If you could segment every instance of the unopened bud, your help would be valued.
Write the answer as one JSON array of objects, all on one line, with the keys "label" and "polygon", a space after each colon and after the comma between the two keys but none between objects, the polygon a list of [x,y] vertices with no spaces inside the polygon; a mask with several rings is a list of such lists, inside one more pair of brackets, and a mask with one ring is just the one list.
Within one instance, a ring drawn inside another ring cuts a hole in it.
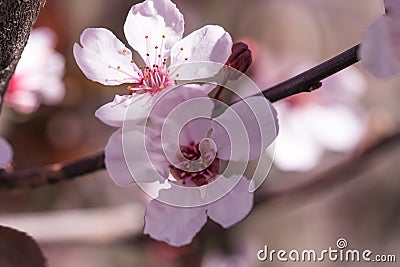
[{"label": "unopened bud", "polygon": [[235,69],[239,71],[240,72],[230,71],[228,70],[227,78],[231,80],[235,80],[239,78],[243,72],[244,73],[248,69],[252,62],[252,55],[251,51],[248,47],[248,45],[242,42],[239,42],[232,45],[232,53],[227,62],[226,65]]}]

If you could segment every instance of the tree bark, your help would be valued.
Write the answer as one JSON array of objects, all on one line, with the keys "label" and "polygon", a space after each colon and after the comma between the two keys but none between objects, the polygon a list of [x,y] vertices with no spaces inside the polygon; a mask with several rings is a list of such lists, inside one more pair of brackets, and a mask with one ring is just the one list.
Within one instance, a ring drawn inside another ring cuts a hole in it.
[{"label": "tree bark", "polygon": [[9,83],[14,72],[23,50],[27,42],[32,28],[38,16],[42,0],[0,0],[0,96],[4,97]]}]

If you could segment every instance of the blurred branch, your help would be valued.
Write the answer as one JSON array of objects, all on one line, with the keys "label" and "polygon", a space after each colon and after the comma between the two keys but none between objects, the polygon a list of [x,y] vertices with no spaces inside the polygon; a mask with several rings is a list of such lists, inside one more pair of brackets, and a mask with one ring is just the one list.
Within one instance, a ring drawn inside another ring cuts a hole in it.
[{"label": "blurred branch", "polygon": [[286,189],[269,192],[257,196],[255,202],[255,206],[273,199],[276,199],[290,195],[292,197],[296,195],[313,196],[315,192],[322,193],[325,191],[330,190],[351,180],[356,178],[361,169],[367,166],[371,165],[371,161],[378,155],[385,152],[388,149],[396,147],[400,144],[400,132],[397,132],[366,148],[363,152],[354,155],[350,158],[326,171],[314,178],[297,186]]},{"label": "blurred branch", "polygon": [[105,169],[104,160],[104,152],[102,151],[70,162],[58,163],[43,167],[39,167],[25,170],[8,172],[4,170],[0,170],[0,191],[4,191],[16,189],[25,189],[32,188],[48,184],[54,184],[63,181],[73,179],[80,176],[100,170]]},{"label": "blurred branch", "polygon": [[0,81],[0,95],[2,98],[5,94],[10,80],[14,72],[23,50],[27,42],[32,28],[38,16],[42,0],[0,0]]},{"label": "blurred branch", "polygon": [[359,44],[342,53],[310,69],[292,78],[263,91],[263,95],[272,102],[275,102],[293,95],[305,92],[311,92],[321,87],[322,85],[321,81],[326,78],[358,62],[359,60],[357,56],[358,50],[360,45]]},{"label": "blurred branch", "polygon": [[[31,169],[10,172],[0,171],[0,191],[29,188],[37,187],[43,185],[56,183],[61,181],[68,180],[96,171],[100,170],[105,168],[104,161],[104,151],[96,154],[90,155],[74,161],[66,163],[58,163],[44,167],[39,167]],[[272,102],[275,102],[289,96],[300,93],[313,91],[321,86],[321,80],[338,72],[353,64],[358,63],[357,53],[359,45],[356,45],[348,50],[324,62],[317,66],[271,88],[263,91],[263,95]]]},{"label": "blurred branch", "polygon": [[109,242],[126,238],[130,236],[136,236],[140,235],[143,227],[143,218],[145,210],[143,205],[135,203],[130,203],[116,206],[96,208],[61,210],[54,211],[5,214],[0,214],[0,225],[12,227],[25,232],[40,242],[93,242],[98,243]]}]

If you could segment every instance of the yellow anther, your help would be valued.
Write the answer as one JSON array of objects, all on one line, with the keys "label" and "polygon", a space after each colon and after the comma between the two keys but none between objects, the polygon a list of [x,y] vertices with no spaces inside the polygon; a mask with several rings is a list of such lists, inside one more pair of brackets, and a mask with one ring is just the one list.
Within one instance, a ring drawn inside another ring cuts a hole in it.
[{"label": "yellow anther", "polygon": [[132,90],[132,86],[128,86],[127,88],[128,90]]},{"label": "yellow anther", "polygon": [[127,53],[127,49],[124,48],[122,51],[123,53]]}]

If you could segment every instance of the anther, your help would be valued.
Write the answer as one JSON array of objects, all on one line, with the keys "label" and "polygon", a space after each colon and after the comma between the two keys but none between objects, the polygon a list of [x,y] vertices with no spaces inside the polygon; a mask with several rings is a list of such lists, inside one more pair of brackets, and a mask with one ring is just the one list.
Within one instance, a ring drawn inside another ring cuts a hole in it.
[{"label": "anther", "polygon": [[120,70],[122,68],[119,66],[117,66],[117,69]]},{"label": "anther", "polygon": [[148,39],[150,37],[146,35],[145,38],[146,39]]}]

